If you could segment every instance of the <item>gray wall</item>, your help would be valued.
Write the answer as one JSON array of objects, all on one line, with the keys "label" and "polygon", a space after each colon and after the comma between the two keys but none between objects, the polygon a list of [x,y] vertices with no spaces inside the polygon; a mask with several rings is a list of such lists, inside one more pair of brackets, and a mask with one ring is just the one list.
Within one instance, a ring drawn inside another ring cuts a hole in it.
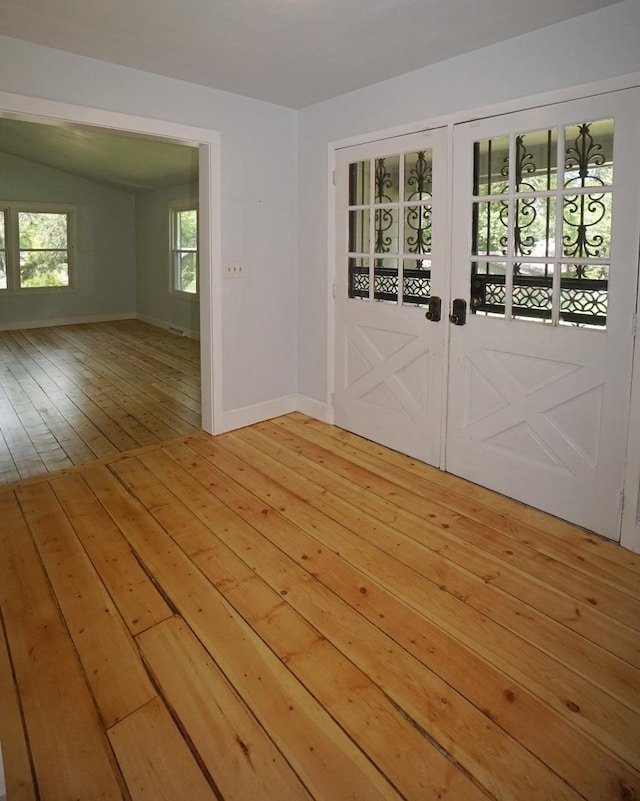
[{"label": "gray wall", "polygon": [[137,313],[156,321],[170,323],[189,332],[199,332],[199,307],[198,298],[179,295],[170,291],[169,245],[170,241],[169,220],[169,206],[170,202],[198,198],[198,182],[191,185],[182,185],[139,195],[136,199],[136,261],[137,283]]},{"label": "gray wall", "polygon": [[76,288],[67,292],[0,292],[0,325],[16,327],[23,324],[91,317],[134,315],[136,304],[135,269],[135,208],[133,196],[75,176],[0,152],[0,201],[56,202],[75,205],[76,209]]}]

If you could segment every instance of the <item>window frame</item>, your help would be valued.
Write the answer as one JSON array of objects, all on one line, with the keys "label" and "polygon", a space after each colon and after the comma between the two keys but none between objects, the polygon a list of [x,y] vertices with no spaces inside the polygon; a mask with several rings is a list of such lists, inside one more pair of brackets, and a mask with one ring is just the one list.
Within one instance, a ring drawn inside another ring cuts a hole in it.
[{"label": "window frame", "polygon": [[[73,291],[77,289],[75,256],[76,248],[76,206],[67,203],[16,201],[0,201],[0,214],[4,216],[5,232],[6,287],[0,288],[0,294],[43,294]],[[61,286],[22,286],[20,274],[20,255],[22,250],[29,250],[20,247],[19,213],[37,213],[65,215],[67,220],[67,252],[68,284]]]},{"label": "window frame", "polygon": [[[199,244],[200,232],[199,209],[198,200],[194,198],[170,201],[168,205],[169,217],[169,287],[172,295],[195,301],[199,298],[200,287],[199,270],[199,258],[200,248]],[[195,249],[177,248],[177,238],[179,214],[186,211],[196,211],[197,243]],[[181,276],[179,269],[179,255],[183,253],[192,253],[196,254],[196,287],[194,293],[178,287]]]}]

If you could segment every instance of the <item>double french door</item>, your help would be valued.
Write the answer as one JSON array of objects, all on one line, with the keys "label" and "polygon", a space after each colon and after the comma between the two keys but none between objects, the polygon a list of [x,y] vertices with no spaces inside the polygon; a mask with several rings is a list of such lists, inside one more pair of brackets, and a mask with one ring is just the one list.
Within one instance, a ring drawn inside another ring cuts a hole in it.
[{"label": "double french door", "polygon": [[340,426],[615,539],[619,537],[638,273],[639,186],[638,90],[626,91],[458,125],[341,150],[337,155],[335,421]]}]

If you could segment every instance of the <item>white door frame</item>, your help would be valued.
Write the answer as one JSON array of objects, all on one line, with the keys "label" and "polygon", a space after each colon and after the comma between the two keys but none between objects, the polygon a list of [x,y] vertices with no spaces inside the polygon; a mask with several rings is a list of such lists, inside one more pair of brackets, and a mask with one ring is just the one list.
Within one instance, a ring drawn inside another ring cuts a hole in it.
[{"label": "white door frame", "polygon": [[[332,401],[335,388],[335,300],[334,296],[337,266],[335,252],[335,175],[336,151],[343,148],[417,132],[428,128],[449,127],[452,134],[454,125],[475,119],[510,113],[640,86],[640,71],[627,75],[470,109],[460,111],[399,126],[362,134],[328,142],[328,177],[327,282],[328,292],[327,315],[327,377],[326,420],[333,423],[334,418]],[[640,335],[634,345],[634,366],[631,394],[631,410],[628,428],[624,510],[620,544],[640,554]],[[640,313],[640,281],[636,309]],[[449,180],[452,180],[452,161],[449,166]]]},{"label": "white door frame", "polygon": [[172,140],[178,143],[199,144],[199,200],[200,218],[199,243],[200,289],[199,294],[202,414],[202,429],[210,433],[216,433],[218,421],[222,420],[221,343],[222,338],[220,305],[221,248],[220,132],[156,119],[74,105],[27,96],[0,92],[0,112],[38,118],[42,123],[67,122]]}]

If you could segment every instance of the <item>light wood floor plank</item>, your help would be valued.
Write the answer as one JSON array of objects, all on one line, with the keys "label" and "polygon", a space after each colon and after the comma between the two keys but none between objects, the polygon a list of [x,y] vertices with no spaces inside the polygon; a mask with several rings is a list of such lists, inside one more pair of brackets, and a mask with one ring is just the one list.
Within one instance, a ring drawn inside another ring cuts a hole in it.
[{"label": "light wood floor plank", "polygon": [[427,496],[421,496],[403,487],[380,478],[364,468],[344,460],[335,454],[287,430],[281,420],[274,422],[273,428],[282,429],[279,437],[310,462],[322,466],[345,481],[364,487],[365,491],[400,506],[404,509],[446,531],[455,530],[456,535],[473,544],[480,544],[486,552],[517,567],[525,567],[528,573],[538,577],[558,589],[563,590],[570,576],[572,587],[579,590],[577,598],[598,608],[606,614],[608,609],[614,610],[611,616],[640,632],[640,620],[636,614],[637,600],[595,576],[587,576],[538,552],[531,544],[525,545],[520,544],[496,530],[478,523],[433,501]]},{"label": "light wood floor plank", "polygon": [[109,730],[109,737],[126,780],[133,801],[173,801],[182,798],[192,801],[217,801],[215,792],[193,757],[162,702],[159,698],[155,698]]},{"label": "light wood floor plank", "polygon": [[183,621],[176,616],[142,633],[137,639],[144,656],[173,712],[188,731],[193,743],[225,801],[242,801],[273,798],[279,801],[310,801],[311,797],[294,772],[206,651]]},{"label": "light wood floor plank", "polygon": [[[262,511],[263,507],[259,506],[253,517],[253,526],[275,542],[289,554],[303,567],[307,567],[314,575],[322,576],[329,586],[333,588],[334,577],[344,572],[344,566],[341,559],[333,557],[312,540],[288,547],[285,543],[283,532],[287,527],[282,521],[274,520],[273,515],[263,516]],[[527,692],[516,683],[515,687],[505,675],[494,674],[491,696],[495,699],[501,699],[500,705],[507,708],[514,703],[514,698],[523,699],[527,703]],[[550,740],[538,737],[537,746],[544,751],[548,760],[552,763],[561,775],[566,771],[572,760],[557,759],[564,749],[561,741],[553,742],[552,735]],[[207,468],[201,473],[199,464],[193,460],[189,464],[189,472],[194,476],[207,476],[210,487],[213,482],[213,492],[218,496],[223,490],[229,505],[229,490],[215,469]],[[436,642],[440,641],[447,656],[447,667],[443,674],[451,684],[453,670],[450,662],[456,650],[465,651],[458,647],[455,639],[446,642],[446,638],[441,633],[439,637],[429,638],[430,646],[427,653],[431,653]],[[270,483],[267,492],[272,504],[284,515],[297,506],[290,493],[279,493]],[[242,531],[237,530],[229,531],[230,524],[225,519],[224,526],[225,541],[237,542],[249,553],[253,565],[257,559],[256,552],[259,544],[242,544]],[[349,581],[355,596],[367,596],[371,590],[378,591],[370,585],[370,576],[354,573]],[[604,782],[602,798],[606,798],[609,791],[628,771],[618,763],[611,766],[611,772]],[[554,716],[545,715],[548,720],[547,726],[542,725],[543,715],[525,719],[529,727],[535,719],[536,723],[531,734],[535,735],[543,731],[548,739],[550,735],[546,732],[553,731],[558,725],[551,720]],[[585,754],[574,761],[572,766],[576,771],[578,776],[584,773],[583,765],[585,761],[584,756],[590,752],[592,759],[597,753],[584,737],[579,739],[586,744]],[[205,519],[216,521],[220,518],[220,512],[212,508],[204,512],[203,508],[204,502],[201,498],[193,503]],[[387,654],[393,663],[402,662],[402,658],[392,654],[388,644],[380,643],[377,652]],[[336,610],[333,615],[327,614],[326,620],[338,620],[341,628],[345,627],[345,612]],[[234,507],[238,508],[240,514],[244,517],[250,507],[250,501],[245,498],[241,501],[236,500]],[[316,518],[310,530],[325,530],[331,526],[329,521]],[[425,620],[416,620],[412,627],[408,620],[408,625],[413,631],[413,641],[417,636],[416,632],[424,630]],[[373,634],[369,632],[364,636],[353,635],[352,640],[357,643],[375,641]],[[461,653],[461,663],[468,667],[475,661],[473,655]],[[503,724],[504,714],[499,712],[499,705],[493,708],[491,718],[496,717]],[[289,519],[297,519],[299,525],[304,512],[304,505]],[[198,450],[210,451],[210,443],[193,443]],[[480,740],[484,748],[488,748],[487,731],[483,730]],[[224,464],[224,460],[218,449],[214,456],[216,465]],[[180,497],[187,497],[187,488],[184,481],[180,483]],[[604,771],[604,763],[608,761],[601,753],[598,762],[600,771]],[[303,581],[301,601],[306,603],[306,596],[309,591]],[[340,638],[340,633],[324,633],[333,642]],[[241,468],[242,474],[246,475],[252,472],[245,461]],[[332,605],[326,599],[319,606],[324,612]],[[443,732],[432,732],[430,733],[441,742],[446,742],[442,736]],[[601,776],[593,775],[589,786],[593,792],[594,782],[598,782]],[[292,587],[284,584],[287,594],[287,598],[291,603]],[[543,708],[534,702],[529,704],[529,712],[537,706],[539,711]],[[520,739],[528,740],[528,747],[532,747],[533,741],[520,733]],[[436,692],[435,698],[446,697],[446,692]],[[481,702],[476,691],[475,700],[481,704],[486,704],[488,698]],[[455,757],[464,764],[462,756],[456,752]],[[223,468],[225,473],[230,473],[229,467],[226,463]],[[525,798],[530,796],[531,789],[524,791]],[[173,447],[169,452],[180,458]],[[153,455],[143,460],[148,464]],[[553,797],[548,787],[543,790]],[[321,623],[314,619],[314,624],[321,627]],[[452,710],[453,705],[450,701],[447,707]],[[514,794],[514,787],[506,795]],[[420,710],[414,712],[419,719]],[[423,726],[428,727],[428,721],[424,721]],[[505,775],[501,775],[500,780],[505,781]],[[576,754],[576,744],[574,740],[573,747]],[[382,572],[387,565],[381,565]],[[266,499],[263,495],[261,499],[264,503]],[[487,684],[482,688],[487,692]],[[341,536],[344,541],[346,532]],[[386,608],[388,604],[386,602],[382,605]],[[176,477],[172,478],[175,486]],[[565,715],[570,715],[565,708]],[[157,466],[157,457],[153,457],[155,461]],[[575,775],[573,781],[578,781]],[[185,460],[189,457],[185,453]],[[432,706],[436,709],[436,702]],[[258,488],[254,486],[254,491]],[[269,528],[272,533],[268,533]],[[362,592],[365,587],[366,592]]]},{"label": "light wood floor plank", "polygon": [[568,559],[574,567],[593,564],[605,569],[611,561],[621,570],[620,575],[624,578],[628,571],[640,577],[640,555],[622,551],[604,539],[583,531],[559,519],[453,475],[415,460],[337,427],[327,427],[321,422],[299,413],[293,413],[290,417],[292,422],[300,422],[319,431],[338,442],[347,444],[403,471],[414,473],[427,482],[427,486],[441,487],[470,499],[492,511],[495,520],[506,517],[508,521],[517,523],[507,527],[514,537],[526,542],[531,527],[536,531],[536,545],[542,551],[560,560]]},{"label": "light wood floor plank", "polygon": [[[358,798],[374,801],[401,798],[391,786],[333,721],[325,710],[297,681],[278,658],[237,614],[158,525],[103,468],[87,468],[84,477],[121,527],[140,557],[161,583],[190,627],[213,656],[233,686],[246,698],[251,698],[254,713],[263,726],[269,725],[274,740],[312,794],[335,801]],[[187,585],[190,589],[187,595],[179,589]]]},{"label": "light wood floor plank", "polygon": [[[397,538],[399,531],[437,555],[440,569],[446,568],[449,562],[458,565],[481,579],[485,583],[502,590],[592,641],[635,666],[640,668],[640,638],[635,630],[610,618],[591,605],[580,601],[502,560],[487,554],[480,548],[456,537],[454,533],[434,526],[392,505],[387,507],[395,517],[392,526],[354,507],[334,495],[330,500],[310,482],[304,490],[298,489],[305,501],[330,514],[353,530],[382,528],[384,537],[400,550],[405,540]],[[256,427],[246,430],[242,438],[226,437],[219,442],[223,447],[252,464],[260,461],[262,470],[270,475],[282,469],[280,465],[305,472],[305,463],[300,459],[292,458]],[[281,483],[289,481],[285,470]]]},{"label": "light wood floor plank", "polygon": [[109,727],[149,701],[156,695],[141,662],[137,649],[109,595],[97,575],[49,485],[18,489],[16,493],[64,618],[105,725]]},{"label": "light wood floor plank", "polygon": [[[640,767],[640,756],[631,745],[640,722],[637,712],[579,674],[547,655],[557,643],[548,641],[540,648],[518,637],[469,605],[464,597],[459,598],[449,593],[446,587],[397,560],[394,553],[386,552],[396,550],[379,531],[367,528],[347,534],[341,527],[323,519],[322,524],[308,520],[314,513],[305,508],[299,522],[324,546],[340,555],[426,617],[432,620],[526,686],[557,709],[566,713],[570,710],[576,723],[605,743],[621,749]],[[206,448],[218,465],[224,458],[220,446],[213,442],[205,442],[202,447]],[[251,471],[244,463],[233,471],[234,478],[246,484]],[[289,474],[287,480],[290,486],[301,480],[305,468]],[[287,508],[287,499],[280,499],[273,488],[270,503]],[[358,503],[357,487],[349,487],[349,494]],[[522,677],[520,665],[524,662],[528,667],[526,677]],[[225,471],[231,470],[231,464],[227,461]],[[376,534],[377,543],[368,542]],[[579,705],[573,698],[582,698]]]},{"label": "light wood floor plank", "polygon": [[35,772],[41,797],[53,799],[81,798],[88,801],[123,798],[116,769],[83,673],[50,590],[46,575],[39,561],[16,498],[11,492],[0,495],[0,545],[3,557],[0,561],[0,602],[23,708]]},{"label": "light wood floor plank", "polygon": [[30,752],[25,730],[20,701],[14,678],[12,666],[5,635],[4,626],[0,625],[0,741],[2,747],[5,784],[9,801],[36,801],[36,789],[33,783]]},{"label": "light wood floor plank", "polygon": [[[481,801],[630,801],[640,798],[640,716],[637,681],[640,608],[635,555],[525,507],[297,413],[216,437],[199,432],[118,454],[107,437],[129,437],[116,419],[139,405],[171,429],[171,418],[161,416],[182,393],[194,399],[189,373],[198,349],[176,336],[164,348],[163,331],[125,321],[74,328],[75,334],[39,330],[0,336],[0,370],[9,370],[16,437],[34,412],[64,429],[63,419],[87,446],[91,433],[114,449],[100,463],[75,466],[0,487],[0,738],[11,738],[11,785],[40,800],[215,798],[219,801],[379,801]],[[111,371],[107,360],[126,357],[127,343],[135,334],[134,361]],[[129,380],[156,373],[160,384],[148,395]],[[165,382],[176,393],[159,412],[152,399]],[[124,381],[122,406],[108,375]],[[120,413],[101,410],[109,392]],[[42,410],[43,395],[51,398],[50,416]],[[149,416],[138,423],[152,433]],[[106,360],[92,367],[92,353]]]},{"label": "light wood floor plank", "polygon": [[107,512],[97,500],[80,476],[76,474],[54,479],[51,486],[74,529],[130,631],[134,635],[171,616],[172,611],[150,578],[138,562],[126,540]]},{"label": "light wood floor plank", "polygon": [[201,430],[199,343],[135,320],[115,322],[64,326],[0,332],[0,484],[59,470]]},{"label": "light wood floor plank", "polygon": [[[147,505],[157,511],[157,519],[216,586],[222,587],[225,596],[287,666],[379,767],[405,797],[477,798],[484,797],[462,774],[452,770],[452,764],[400,713],[367,675],[348,662],[341,653],[298,615],[282,599],[287,593],[266,584],[228,547],[216,542],[202,522],[174,502],[167,506],[168,491],[167,482],[181,495],[186,494],[207,520],[212,514],[242,553],[246,547],[246,526],[212,497],[203,496],[194,479],[185,478],[168,457],[149,454],[140,459],[164,480],[165,486],[159,486],[156,478],[131,462],[117,464],[117,472]],[[163,514],[162,509],[170,509],[170,514]],[[277,571],[277,553],[273,561]],[[389,741],[396,743],[390,750]],[[272,610],[265,616],[264,609]]]}]

